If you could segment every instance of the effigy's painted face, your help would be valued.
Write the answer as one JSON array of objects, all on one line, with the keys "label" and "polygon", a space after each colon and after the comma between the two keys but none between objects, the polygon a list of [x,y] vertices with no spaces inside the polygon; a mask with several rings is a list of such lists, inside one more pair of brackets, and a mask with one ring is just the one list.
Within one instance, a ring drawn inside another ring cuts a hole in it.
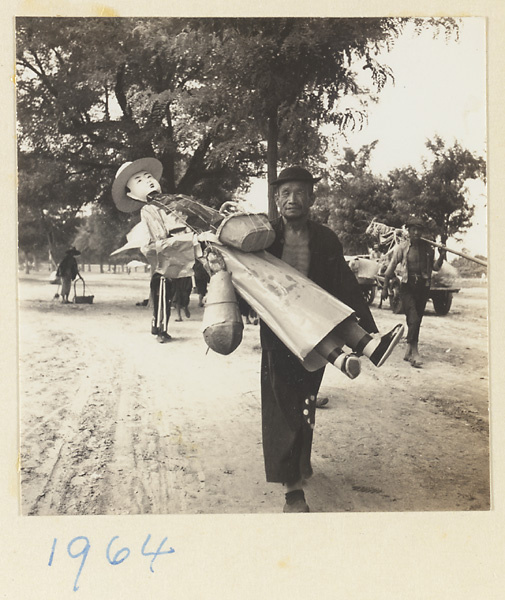
[{"label": "effigy's painted face", "polygon": [[311,184],[303,181],[289,181],[279,185],[276,195],[276,202],[280,215],[287,220],[298,220],[307,217],[314,202],[314,196]]},{"label": "effigy's painted face", "polygon": [[141,171],[131,176],[126,185],[127,189],[127,196],[143,202],[147,202],[147,196],[153,192],[161,193],[161,188],[160,184],[152,174],[146,171]]}]

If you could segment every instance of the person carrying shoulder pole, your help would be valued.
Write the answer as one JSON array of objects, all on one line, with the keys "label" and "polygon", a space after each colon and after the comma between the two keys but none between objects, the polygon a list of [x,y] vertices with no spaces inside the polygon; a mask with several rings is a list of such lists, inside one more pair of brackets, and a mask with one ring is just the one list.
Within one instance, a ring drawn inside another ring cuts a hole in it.
[{"label": "person carrying shoulder pole", "polygon": [[389,283],[398,267],[398,274],[400,278],[400,297],[407,321],[407,348],[404,359],[416,368],[422,368],[423,364],[420,358],[418,347],[420,328],[426,305],[429,298],[432,272],[440,269],[446,257],[446,250],[440,248],[438,260],[434,260],[434,249],[422,236],[426,227],[424,220],[418,217],[410,217],[406,223],[409,236],[407,240],[397,245],[394,249],[389,263],[384,275],[384,283],[381,295],[382,300],[387,299]]}]

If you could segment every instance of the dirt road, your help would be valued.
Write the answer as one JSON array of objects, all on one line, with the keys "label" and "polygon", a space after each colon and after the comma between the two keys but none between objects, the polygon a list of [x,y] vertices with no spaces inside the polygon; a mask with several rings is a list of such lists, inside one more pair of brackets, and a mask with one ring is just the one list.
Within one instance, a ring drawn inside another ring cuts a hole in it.
[{"label": "dirt road", "polygon": [[[227,358],[208,351],[201,334],[202,309],[197,307],[197,296],[191,296],[191,319],[169,325],[174,341],[161,346],[150,333],[150,308],[135,305],[147,296],[149,276],[143,273],[119,274],[84,273],[93,304],[62,304],[53,297],[57,287],[47,284],[47,271],[20,276],[19,292],[20,366],[20,448],[23,515],[165,514],[170,513],[274,513],[282,511],[283,493],[279,485],[265,483],[261,443],[259,384],[259,327],[246,324],[242,345]],[[314,474],[307,487],[307,496],[312,512],[368,511],[485,510],[489,508],[487,325],[487,290],[483,287],[462,288],[448,316],[436,317],[430,304],[421,333],[421,351],[426,357],[424,369],[414,369],[402,360],[402,344],[380,370],[365,362],[360,377],[352,382],[329,366],[320,393],[330,397],[328,406],[317,411],[313,455]],[[378,326],[384,330],[405,317],[372,307]]]}]

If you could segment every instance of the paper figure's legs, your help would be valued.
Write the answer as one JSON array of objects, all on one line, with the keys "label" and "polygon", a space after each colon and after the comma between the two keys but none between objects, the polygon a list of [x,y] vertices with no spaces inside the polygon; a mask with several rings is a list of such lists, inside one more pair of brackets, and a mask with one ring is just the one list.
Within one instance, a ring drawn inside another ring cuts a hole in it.
[{"label": "paper figure's legs", "polygon": [[[404,326],[399,324],[386,334],[372,336],[361,327],[353,316],[342,321],[315,349],[330,362],[345,372],[349,370],[354,371],[356,367],[346,367],[346,360],[342,355],[344,345],[352,349],[355,356],[365,355],[375,366],[380,367],[387,359],[403,335]],[[344,366],[343,370],[340,365]],[[347,356],[352,357],[353,354]]]}]

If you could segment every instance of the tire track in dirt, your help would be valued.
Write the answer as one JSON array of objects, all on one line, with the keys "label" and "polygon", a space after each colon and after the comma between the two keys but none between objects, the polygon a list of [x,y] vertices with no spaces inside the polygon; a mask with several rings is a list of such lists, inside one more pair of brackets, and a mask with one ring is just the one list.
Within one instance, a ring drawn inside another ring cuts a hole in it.
[{"label": "tire track in dirt", "polygon": [[69,342],[79,349],[75,355],[66,354],[64,362],[59,365],[60,370],[66,374],[65,379],[72,379],[74,394],[62,398],[66,405],[58,424],[58,429],[55,433],[57,443],[61,442],[59,451],[51,468],[46,463],[40,471],[47,474],[43,489],[30,509],[28,514],[99,514],[97,507],[97,500],[103,492],[100,483],[103,477],[107,460],[108,449],[111,445],[110,427],[106,425],[110,388],[94,378],[86,367],[97,355],[97,347],[75,332],[69,338]]},{"label": "tire track in dirt", "polygon": [[[188,514],[281,512],[284,501],[282,486],[265,483],[261,442],[257,328],[246,327],[242,344],[229,358],[206,352],[202,341],[199,308],[189,321],[169,325],[175,341],[161,346],[148,334],[149,310],[136,308],[137,287],[126,298],[115,281],[97,295],[102,301],[93,306],[60,305],[34,300],[24,303],[22,318],[21,376],[21,459],[24,514]],[[306,493],[312,512],[427,510],[482,510],[489,506],[489,482],[486,347],[484,319],[468,320],[455,307],[449,318],[428,317],[422,332],[421,351],[426,358],[425,369],[415,371],[403,362],[401,346],[379,372],[365,367],[357,384],[328,369],[322,393],[331,397],[328,407],[317,412],[313,453],[314,476],[308,482]],[[381,330],[405,318],[386,311],[374,310]],[[24,293],[41,296],[38,289],[25,288]],[[482,314],[484,305],[479,297],[475,302]]]},{"label": "tire track in dirt", "polygon": [[[344,391],[331,387],[329,408],[318,412],[313,459],[315,473],[307,488],[310,505],[317,511],[396,511],[415,510],[422,506],[424,510],[446,510],[446,506],[455,506],[462,510],[489,510],[489,468],[487,442],[487,428],[476,421],[474,415],[469,416],[452,407],[450,411],[442,410],[435,402],[427,401],[426,389],[436,394],[429,371],[421,372],[405,369],[402,359],[398,358],[399,368],[393,364],[383,371],[362,373],[363,382],[370,391],[372,380],[376,381],[377,396],[371,397],[360,394],[360,390],[346,384]],[[460,377],[456,368],[452,374],[449,365],[439,365],[438,369],[444,369],[446,379]],[[419,380],[417,385],[409,384],[413,375]]]},{"label": "tire track in dirt", "polygon": [[[124,344],[118,343],[118,334],[116,334],[107,367],[113,384],[111,396],[113,401],[108,419],[112,424],[113,443],[110,448],[106,475],[104,484],[109,493],[100,506],[102,514],[164,514],[186,512],[186,498],[201,488],[204,480],[198,459],[182,441],[182,429],[177,420],[164,418],[156,400],[159,393],[156,389],[166,390],[166,385],[152,376],[159,368],[152,356],[163,351],[163,347],[153,347],[153,340],[142,332],[138,334],[138,339],[130,332]],[[123,349],[117,352],[118,346]]]}]

